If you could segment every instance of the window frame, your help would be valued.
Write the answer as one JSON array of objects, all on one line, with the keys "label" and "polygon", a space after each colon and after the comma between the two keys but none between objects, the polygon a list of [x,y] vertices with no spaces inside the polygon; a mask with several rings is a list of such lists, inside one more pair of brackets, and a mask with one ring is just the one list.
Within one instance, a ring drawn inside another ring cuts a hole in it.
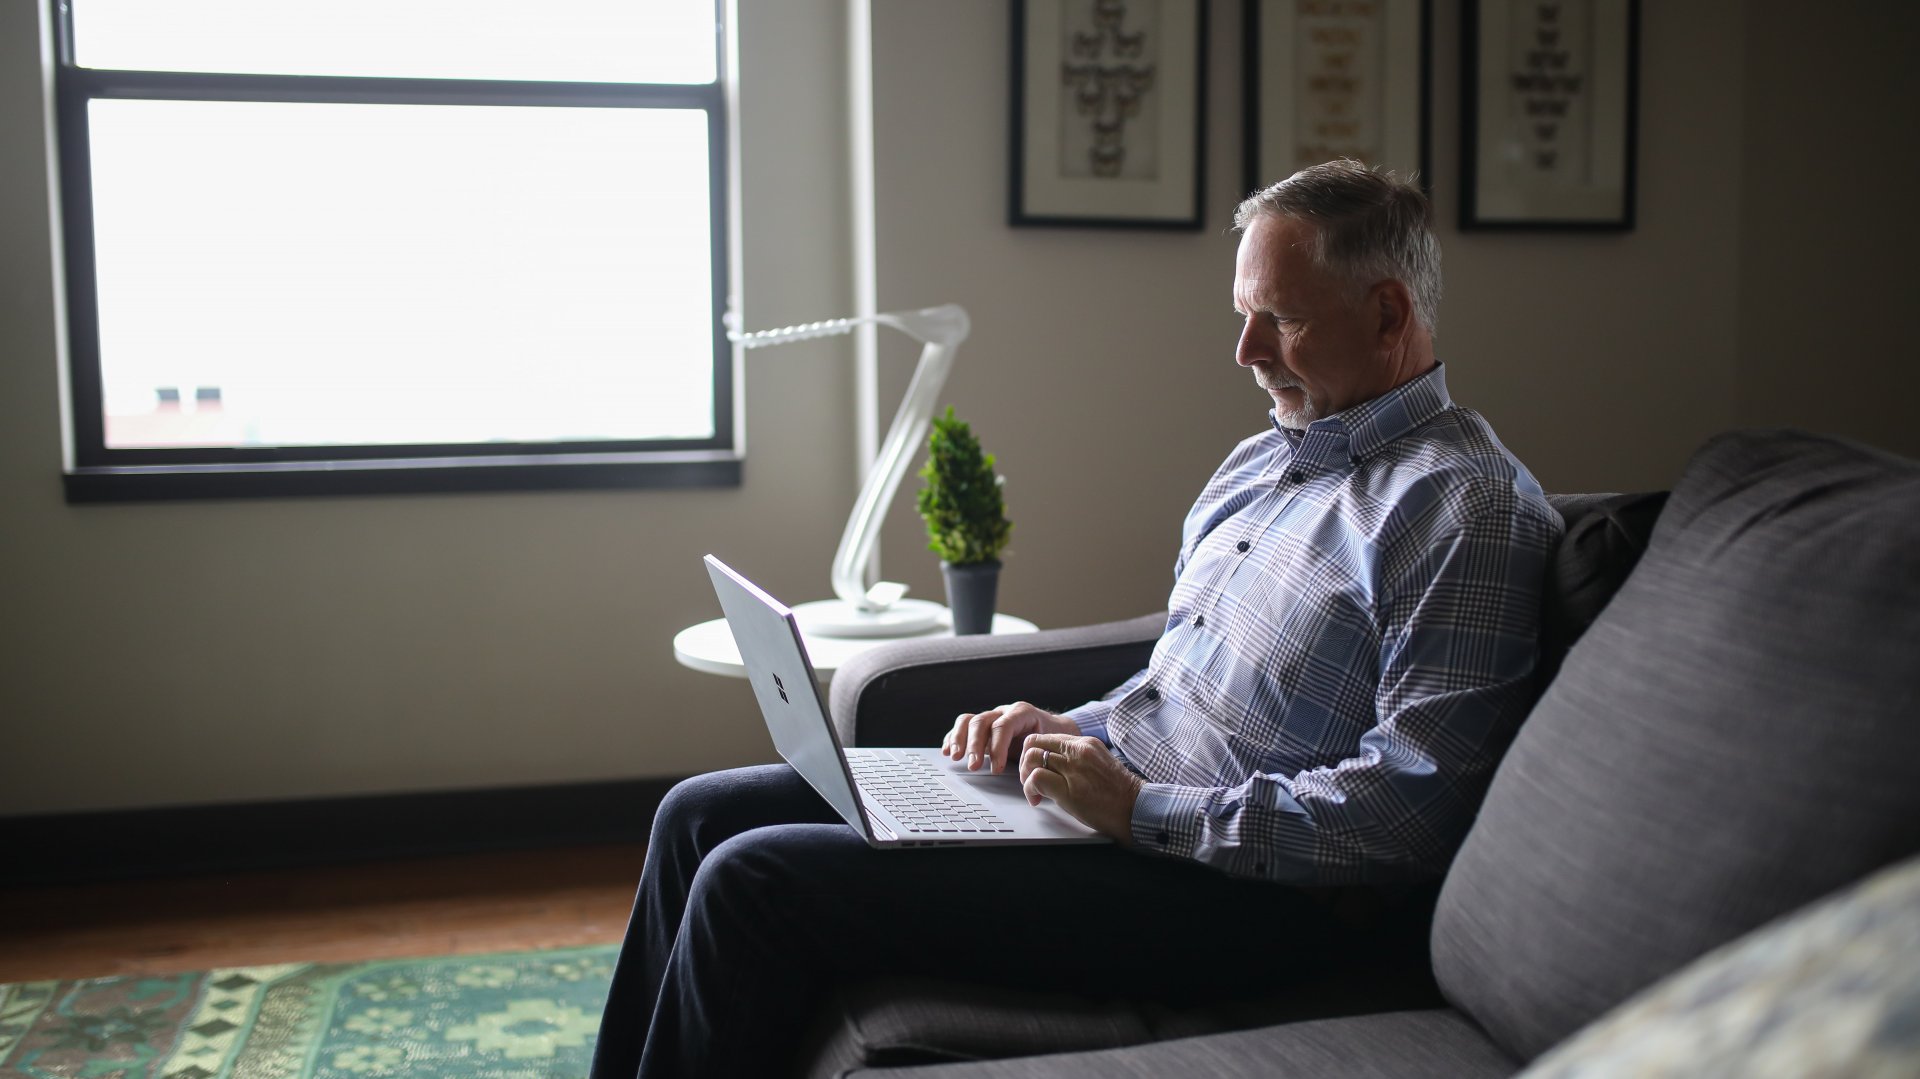
[{"label": "window frame", "polygon": [[[69,502],[277,496],[625,488],[739,486],[742,465],[736,440],[734,363],[725,321],[729,284],[728,151],[724,0],[714,0],[715,81],[702,84],[619,83],[187,72],[80,68],[75,62],[72,0],[47,0],[52,9],[60,239],[63,258],[69,447],[64,489]],[[110,448],[105,443],[104,380],[101,365],[88,105],[99,99],[116,99],[679,109],[705,112],[708,132],[713,409],[714,433],[711,438],[435,444]]]}]

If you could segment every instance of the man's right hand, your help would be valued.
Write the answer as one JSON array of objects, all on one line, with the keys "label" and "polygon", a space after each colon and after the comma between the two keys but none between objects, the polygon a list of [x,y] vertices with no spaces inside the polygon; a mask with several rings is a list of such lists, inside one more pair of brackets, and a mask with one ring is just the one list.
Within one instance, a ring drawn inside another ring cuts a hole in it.
[{"label": "man's right hand", "polygon": [[1023,701],[975,713],[961,714],[940,747],[943,755],[965,762],[969,772],[986,765],[993,774],[1005,772],[1016,757],[1010,756],[1022,747],[1027,736],[1041,733],[1074,735],[1082,734],[1078,726],[1071,718],[1045,711]]}]

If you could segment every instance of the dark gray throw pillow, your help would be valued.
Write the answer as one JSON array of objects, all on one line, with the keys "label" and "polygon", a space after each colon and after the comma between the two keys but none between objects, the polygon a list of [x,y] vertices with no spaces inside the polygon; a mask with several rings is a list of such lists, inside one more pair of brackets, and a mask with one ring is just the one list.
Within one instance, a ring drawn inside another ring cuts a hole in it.
[{"label": "dark gray throw pillow", "polygon": [[1634,569],[1647,546],[1656,521],[1668,498],[1668,492],[1644,492],[1595,498],[1591,496],[1550,496],[1567,527],[1549,562],[1543,598],[1541,653],[1537,668],[1537,683],[1544,687],[1554,678],[1568,651],[1590,627]]},{"label": "dark gray throw pillow", "polygon": [[1920,465],[1841,440],[1795,432],[1741,432],[1714,438],[1694,456],[1668,502],[1638,567],[1577,645],[1515,740],[1444,886],[1433,934],[1435,973],[1444,992],[1514,1055],[1530,1059],[1642,988],[1704,952],[1920,848]]}]

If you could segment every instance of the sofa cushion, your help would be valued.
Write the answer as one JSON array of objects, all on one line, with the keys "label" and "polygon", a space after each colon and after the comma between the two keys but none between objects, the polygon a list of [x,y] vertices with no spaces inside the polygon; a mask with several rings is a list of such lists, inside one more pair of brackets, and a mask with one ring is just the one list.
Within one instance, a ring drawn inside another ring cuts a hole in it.
[{"label": "sofa cushion", "polygon": [[1701,1076],[1920,1076],[1920,858],[1913,859],[1739,940],[1686,967],[1549,1052],[1526,1073],[1527,1079],[1569,1079],[1629,1075],[1646,1079],[1694,1079]]},{"label": "sofa cushion", "polygon": [[1589,628],[1629,576],[1646,549],[1655,523],[1669,495],[1665,491],[1614,495],[1553,495],[1548,498],[1565,523],[1565,531],[1550,560],[1543,595],[1540,659],[1536,671],[1539,686],[1551,683],[1568,651]]},{"label": "sofa cushion", "polygon": [[1694,456],[1661,516],[1639,567],[1581,640],[1515,740],[1443,888],[1432,939],[1436,977],[1447,996],[1513,1054],[1529,1060],[1636,991],[1715,946],[1920,848],[1920,666],[1920,464],[1835,439],[1790,432],[1748,432],[1716,437]]},{"label": "sofa cushion", "polygon": [[1098,1000],[1058,994],[990,989],[966,983],[887,979],[853,985],[836,994],[805,1057],[809,1079],[838,1079],[869,1066],[926,1064],[1133,1045],[1153,1039],[1153,1032],[1137,1008],[1122,1000]]},{"label": "sofa cushion", "polygon": [[1321,1020],[1162,1042],[1132,1048],[908,1069],[873,1069],[851,1073],[860,1079],[1159,1079],[1170,1076],[1205,1076],[1211,1079],[1270,1079],[1274,1077],[1312,1077],[1316,1079],[1472,1079],[1511,1076],[1519,1066],[1455,1011],[1441,1009],[1387,1013]]},{"label": "sofa cushion", "polygon": [[1135,995],[1117,998],[1039,992],[953,981],[882,979],[848,986],[833,995],[803,1055],[809,1079],[838,1079],[864,1068],[981,1060],[1095,1050],[1366,1012],[1427,1009],[1443,1003],[1411,924],[1380,929],[1376,948],[1360,941],[1342,949],[1343,962],[1306,983],[1286,978],[1272,994],[1170,1001]]}]

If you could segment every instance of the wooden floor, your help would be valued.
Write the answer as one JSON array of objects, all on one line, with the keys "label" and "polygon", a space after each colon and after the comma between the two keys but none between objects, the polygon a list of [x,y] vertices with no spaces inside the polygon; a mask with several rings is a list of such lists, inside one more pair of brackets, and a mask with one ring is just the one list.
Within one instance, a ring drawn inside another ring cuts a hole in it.
[{"label": "wooden floor", "polygon": [[0,894],[0,982],[164,972],[299,961],[335,962],[420,955],[453,954],[619,942],[623,932],[645,849],[623,846],[520,852],[191,878],[11,890]]}]

